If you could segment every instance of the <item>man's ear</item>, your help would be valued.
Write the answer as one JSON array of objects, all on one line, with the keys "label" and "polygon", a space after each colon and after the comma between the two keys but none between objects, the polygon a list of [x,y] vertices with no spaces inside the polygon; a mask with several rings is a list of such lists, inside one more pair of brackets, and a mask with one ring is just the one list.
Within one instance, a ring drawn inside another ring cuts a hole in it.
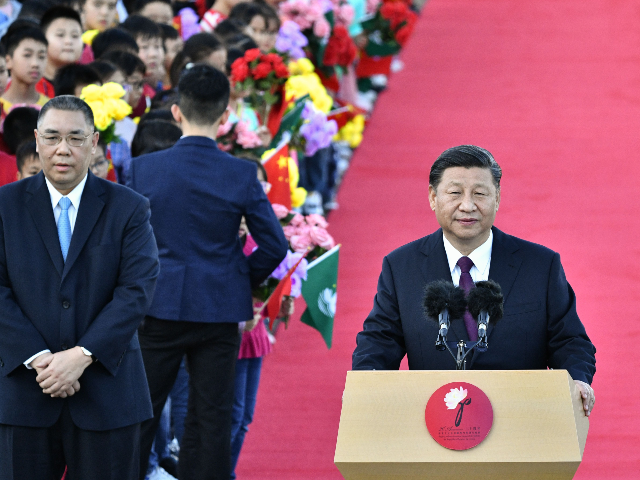
[{"label": "man's ear", "polygon": [[171,107],[171,112],[176,122],[180,124],[183,120],[182,115],[180,108],[177,104],[173,104]]},{"label": "man's ear", "polygon": [[432,210],[435,210],[436,193],[436,189],[431,185],[429,185],[429,200],[430,206]]}]

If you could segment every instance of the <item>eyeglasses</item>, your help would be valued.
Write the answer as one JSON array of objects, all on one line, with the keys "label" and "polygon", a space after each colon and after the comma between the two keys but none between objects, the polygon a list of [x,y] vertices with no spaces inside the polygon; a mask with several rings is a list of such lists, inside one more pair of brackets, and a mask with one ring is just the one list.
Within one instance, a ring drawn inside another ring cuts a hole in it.
[{"label": "eyeglasses", "polygon": [[83,146],[87,138],[89,138],[95,132],[92,132],[85,136],[76,133],[72,133],[64,136],[57,134],[41,134],[39,131],[38,134],[42,139],[43,143],[50,146],[55,146],[60,144],[63,138],[69,146],[75,147],[79,147]]},{"label": "eyeglasses", "polygon": [[108,160],[104,159],[104,160],[99,161],[91,165],[90,164],[90,169],[95,172],[95,171],[99,171],[107,168],[109,164]]},{"label": "eyeglasses", "polygon": [[272,187],[272,185],[268,182],[264,181],[260,181],[260,183],[262,187],[265,194],[268,194],[270,191]]}]

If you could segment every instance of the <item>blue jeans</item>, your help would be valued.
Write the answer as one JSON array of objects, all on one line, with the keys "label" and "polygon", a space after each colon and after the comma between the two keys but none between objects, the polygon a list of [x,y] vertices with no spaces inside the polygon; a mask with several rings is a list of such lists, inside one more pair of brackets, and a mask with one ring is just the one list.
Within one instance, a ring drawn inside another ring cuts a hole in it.
[{"label": "blue jeans", "polygon": [[262,361],[261,357],[260,358],[240,359],[236,362],[235,394],[232,415],[231,446],[231,464],[232,470],[231,479],[236,479],[235,470],[246,433],[248,432],[248,426],[252,421],[256,402],[257,392],[259,384]]}]

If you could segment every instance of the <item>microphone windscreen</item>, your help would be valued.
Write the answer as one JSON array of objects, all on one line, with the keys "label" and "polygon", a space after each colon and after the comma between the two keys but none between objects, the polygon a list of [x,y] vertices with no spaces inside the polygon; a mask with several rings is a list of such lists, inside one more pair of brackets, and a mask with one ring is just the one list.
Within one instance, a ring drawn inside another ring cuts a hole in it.
[{"label": "microphone windscreen", "polygon": [[490,318],[490,322],[495,323],[503,317],[503,296],[500,285],[491,280],[486,281],[481,281],[476,283],[474,288],[471,289],[467,297],[467,303],[469,311],[474,318],[477,318],[481,311],[487,312]]},{"label": "microphone windscreen", "polygon": [[466,309],[466,301],[464,293],[460,288],[454,286],[453,283],[443,280],[439,280],[430,283],[425,287],[424,304],[424,309],[426,314],[437,322],[440,313],[447,307],[451,319],[462,318]]}]

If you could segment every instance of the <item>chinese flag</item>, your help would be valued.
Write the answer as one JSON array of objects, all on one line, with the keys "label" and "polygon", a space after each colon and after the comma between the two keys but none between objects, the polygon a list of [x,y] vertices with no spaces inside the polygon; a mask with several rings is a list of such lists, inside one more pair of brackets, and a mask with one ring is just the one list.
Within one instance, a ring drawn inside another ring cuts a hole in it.
[{"label": "chinese flag", "polygon": [[262,163],[267,173],[268,179],[272,186],[268,196],[269,201],[273,204],[280,204],[291,210],[291,190],[289,177],[288,160],[289,155],[287,143],[277,149],[278,150]]},{"label": "chinese flag", "polygon": [[269,299],[266,308],[266,313],[269,318],[269,325],[271,330],[273,328],[273,324],[280,311],[282,303],[282,297],[291,293],[291,280],[290,275],[292,272],[291,270],[279,283]]}]

